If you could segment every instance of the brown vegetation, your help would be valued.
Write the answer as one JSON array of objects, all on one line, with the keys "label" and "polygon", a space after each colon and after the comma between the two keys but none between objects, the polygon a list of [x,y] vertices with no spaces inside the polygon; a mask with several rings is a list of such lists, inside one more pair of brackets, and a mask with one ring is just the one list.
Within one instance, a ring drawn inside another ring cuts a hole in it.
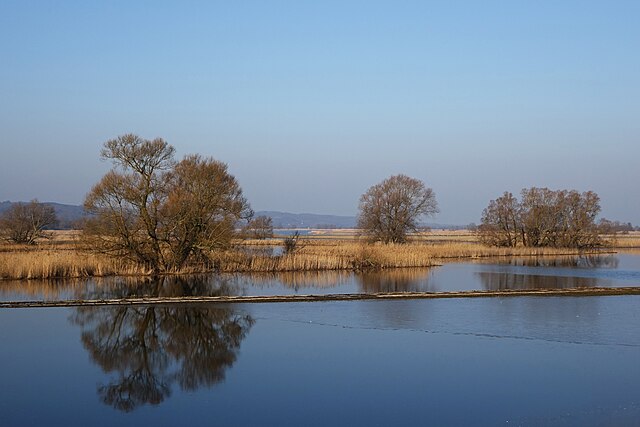
[{"label": "brown vegetation", "polygon": [[242,233],[245,237],[260,240],[262,240],[273,237],[273,222],[272,218],[267,216],[262,215],[254,218],[248,221],[247,225],[243,228]]},{"label": "brown vegetation", "polygon": [[403,175],[395,175],[369,188],[360,198],[358,222],[358,226],[362,233],[371,241],[381,241],[385,243],[406,243],[409,233],[419,231],[419,220],[424,216],[429,216],[438,212],[435,194],[431,188],[427,188],[422,181]]},{"label": "brown vegetation", "polygon": [[45,229],[55,226],[57,222],[56,214],[53,207],[39,203],[36,199],[28,203],[15,203],[6,211],[0,215],[0,236],[11,242],[18,244],[34,244],[37,239],[49,237]]},{"label": "brown vegetation", "polygon": [[85,200],[85,208],[91,215],[85,222],[83,233],[87,249],[118,259],[126,259],[157,274],[178,271],[209,262],[208,254],[214,250],[227,248],[235,233],[235,223],[251,214],[249,206],[236,179],[228,173],[226,165],[214,159],[191,155],[178,162],[174,160],[175,149],[162,139],[146,140],[134,135],[125,135],[106,142],[101,157],[114,161],[114,168],[101,179],[92,189]]},{"label": "brown vegetation", "polygon": [[[364,271],[378,269],[433,266],[449,260],[512,256],[566,255],[579,253],[576,249],[564,248],[490,247],[473,242],[473,234],[463,231],[443,231],[426,233],[416,236],[416,240],[406,244],[372,244],[352,238],[332,239],[301,238],[300,243],[294,252],[287,254],[282,253],[282,239],[266,240],[235,241],[228,250],[209,253],[208,261],[169,271],[170,274],[183,274],[203,272],[282,272],[340,270]],[[56,232],[54,239],[41,242],[37,245],[0,245],[0,279],[35,279],[125,275],[145,276],[153,273],[146,266],[124,259],[118,259],[85,251],[79,245],[73,232]],[[640,233],[630,233],[618,241],[624,241],[625,247],[640,247]]]},{"label": "brown vegetation", "polygon": [[16,252],[0,252],[0,279],[26,279],[69,278],[118,275],[148,275],[150,271],[138,265],[128,262],[81,251],[56,250],[46,249]]},{"label": "brown vegetation", "polygon": [[599,196],[591,191],[580,193],[574,190],[570,191],[564,190],[555,191],[544,188],[534,188],[522,189],[520,202],[510,192],[505,192],[501,197],[491,201],[482,216],[482,223],[478,229],[480,241],[488,245],[514,247],[518,246],[541,247],[566,247],[582,249],[602,246],[604,243],[600,236],[603,231],[594,221],[600,211]]}]

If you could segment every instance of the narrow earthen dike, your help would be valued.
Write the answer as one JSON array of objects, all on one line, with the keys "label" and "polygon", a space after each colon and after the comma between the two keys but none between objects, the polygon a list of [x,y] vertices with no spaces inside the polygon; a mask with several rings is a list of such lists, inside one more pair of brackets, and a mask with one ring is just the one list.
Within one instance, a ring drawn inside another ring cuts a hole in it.
[{"label": "narrow earthen dike", "polygon": [[0,302],[0,308],[22,308],[55,307],[131,305],[176,304],[221,303],[266,303],[299,302],[342,301],[367,300],[437,299],[448,298],[510,297],[523,296],[605,296],[628,295],[640,295],[640,287],[606,288],[584,288],[533,290],[474,291],[444,292],[421,292],[358,294],[297,295],[255,296],[211,296],[189,297],[149,297],[114,299],[86,300],[27,301],[16,301]]}]

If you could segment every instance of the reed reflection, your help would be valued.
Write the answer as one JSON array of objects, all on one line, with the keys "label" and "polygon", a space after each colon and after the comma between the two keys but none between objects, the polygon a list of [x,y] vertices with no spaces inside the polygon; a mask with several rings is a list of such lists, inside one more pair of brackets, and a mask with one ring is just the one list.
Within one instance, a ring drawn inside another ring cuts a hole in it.
[{"label": "reed reflection", "polygon": [[359,284],[361,293],[384,293],[407,292],[432,292],[433,290],[429,283],[429,278],[430,270],[426,269],[393,269],[371,272],[364,272],[356,274],[355,277]]},{"label": "reed reflection", "polygon": [[483,264],[497,264],[528,267],[546,267],[551,268],[558,267],[571,268],[594,269],[598,268],[609,269],[614,269],[618,268],[619,260],[615,255],[582,255],[580,256],[527,257],[511,258],[506,261],[498,262],[494,259],[488,259],[479,262]]},{"label": "reed reflection", "polygon": [[349,271],[331,271],[308,271],[292,272],[262,273],[246,274],[242,276],[241,282],[248,286],[260,288],[282,287],[296,291],[306,288],[327,289],[338,287],[344,285],[350,281],[353,274]]},{"label": "reed reflection", "polygon": [[[169,397],[174,386],[186,391],[212,386],[224,380],[226,371],[235,362],[240,345],[254,322],[250,316],[234,312],[232,308],[226,307],[168,305],[164,306],[124,306],[93,308],[77,308],[72,321],[82,328],[81,341],[94,362],[112,376],[109,382],[98,386],[98,394],[104,403],[127,413],[145,404],[157,405]],[[165,278],[160,281],[165,289],[178,290],[191,289],[195,286],[193,277],[186,282],[179,278]]]},{"label": "reed reflection", "polygon": [[90,299],[106,299],[147,296],[156,297],[201,296],[238,295],[241,291],[242,280],[237,276],[231,275],[212,275],[193,275],[155,278],[145,277],[111,277],[87,279],[36,280],[22,281],[8,281],[0,283],[0,297],[7,297],[13,299],[20,297],[24,298],[48,300],[65,299],[85,300]]},{"label": "reed reflection", "polygon": [[9,300],[26,299],[49,300],[53,300],[65,298],[75,298],[75,296],[81,294],[86,285],[87,280],[77,279],[47,279],[45,280],[22,280],[0,281],[0,298]]}]

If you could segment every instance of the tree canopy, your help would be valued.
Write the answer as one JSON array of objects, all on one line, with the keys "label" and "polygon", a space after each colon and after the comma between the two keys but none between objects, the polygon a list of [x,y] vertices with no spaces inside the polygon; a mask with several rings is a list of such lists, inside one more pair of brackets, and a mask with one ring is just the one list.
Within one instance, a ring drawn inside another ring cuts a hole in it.
[{"label": "tree canopy", "polygon": [[91,248],[115,256],[123,256],[147,266],[154,272],[176,271],[191,262],[207,262],[209,251],[228,246],[233,236],[236,222],[251,215],[251,210],[236,179],[228,172],[227,165],[216,160],[191,154],[178,161],[174,159],[175,149],[162,139],[146,140],[130,133],[106,142],[102,151],[102,157],[113,161],[114,167],[95,185],[87,196],[84,205],[90,216],[84,227],[84,235]]},{"label": "tree canopy", "polygon": [[271,217],[263,215],[261,215],[254,218],[250,219],[246,225],[243,229],[243,233],[245,237],[257,239],[265,239],[273,237],[274,233],[273,232],[273,221]]},{"label": "tree canopy", "polygon": [[34,244],[38,238],[48,237],[45,230],[56,225],[58,221],[55,210],[52,206],[41,203],[34,199],[34,200],[28,203],[23,203],[19,202],[14,204],[6,211],[0,215],[0,234],[10,241],[21,244]]},{"label": "tree canopy", "polygon": [[419,221],[422,217],[432,215],[438,212],[437,202],[433,190],[426,187],[422,181],[401,174],[389,177],[380,183],[369,188],[360,198],[358,226],[363,234],[373,241],[381,241],[385,243],[406,243],[408,232],[417,231],[419,227]]},{"label": "tree canopy", "polygon": [[596,217],[600,211],[599,196],[591,191],[580,193],[574,190],[553,190],[533,187],[521,191],[521,198],[519,202],[511,193],[506,192],[500,197],[490,202],[483,212],[481,224],[478,229],[479,236],[482,242],[490,245],[499,246],[565,247],[582,248],[594,247],[602,244],[600,237],[601,228],[596,224]]}]

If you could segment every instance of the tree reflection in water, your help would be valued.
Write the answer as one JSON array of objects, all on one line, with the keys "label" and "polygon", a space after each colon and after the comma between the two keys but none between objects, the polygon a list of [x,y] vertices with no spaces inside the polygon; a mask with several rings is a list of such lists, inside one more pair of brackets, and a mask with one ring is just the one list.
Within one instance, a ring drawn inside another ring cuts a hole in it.
[{"label": "tree reflection in water", "polygon": [[[169,305],[151,306],[123,306],[92,308],[88,307],[78,308],[72,321],[82,327],[82,343],[93,359],[105,372],[115,374],[111,382],[98,386],[98,394],[104,403],[126,412],[146,404],[158,405],[171,394],[172,385],[176,384],[183,390],[195,390],[202,387],[210,387],[224,380],[226,370],[235,362],[240,345],[254,322],[250,316],[237,313],[228,307]],[[160,285],[165,289],[182,289],[201,286],[188,279],[191,284],[179,283],[174,287],[166,281],[182,282],[186,280],[179,278],[165,278]]]},{"label": "tree reflection in water", "polygon": [[153,297],[211,296],[236,295],[240,292],[237,277],[229,275],[225,276],[219,275],[190,275],[188,276],[171,276],[156,278],[101,278],[95,279],[95,285],[86,287],[81,294],[77,295],[77,299],[104,299],[148,296]]},{"label": "tree reflection in water", "polygon": [[[619,261],[616,256],[586,256],[542,258],[518,258],[509,261],[508,265],[519,267],[533,267],[537,269],[524,272],[502,272],[486,271],[476,272],[483,285],[484,289],[493,291],[500,290],[554,289],[585,288],[602,286],[604,279],[596,277],[584,277],[556,274],[558,270],[546,270],[546,268],[552,269],[559,268],[588,269],[598,269],[605,268],[614,269],[618,267]],[[538,270],[540,275],[533,272]]]},{"label": "tree reflection in water", "polygon": [[511,258],[506,262],[498,262],[494,259],[481,260],[476,262],[484,264],[504,264],[516,266],[533,267],[562,267],[588,269],[603,268],[614,269],[618,267],[619,263],[619,259],[613,255],[583,255],[579,256],[553,256],[531,257],[519,257]]},{"label": "tree reflection in water", "polygon": [[480,277],[484,289],[492,291],[503,290],[553,289],[559,289],[582,288],[597,287],[601,279],[580,277],[551,276],[541,275],[502,273],[500,272],[479,272],[475,273]]}]

